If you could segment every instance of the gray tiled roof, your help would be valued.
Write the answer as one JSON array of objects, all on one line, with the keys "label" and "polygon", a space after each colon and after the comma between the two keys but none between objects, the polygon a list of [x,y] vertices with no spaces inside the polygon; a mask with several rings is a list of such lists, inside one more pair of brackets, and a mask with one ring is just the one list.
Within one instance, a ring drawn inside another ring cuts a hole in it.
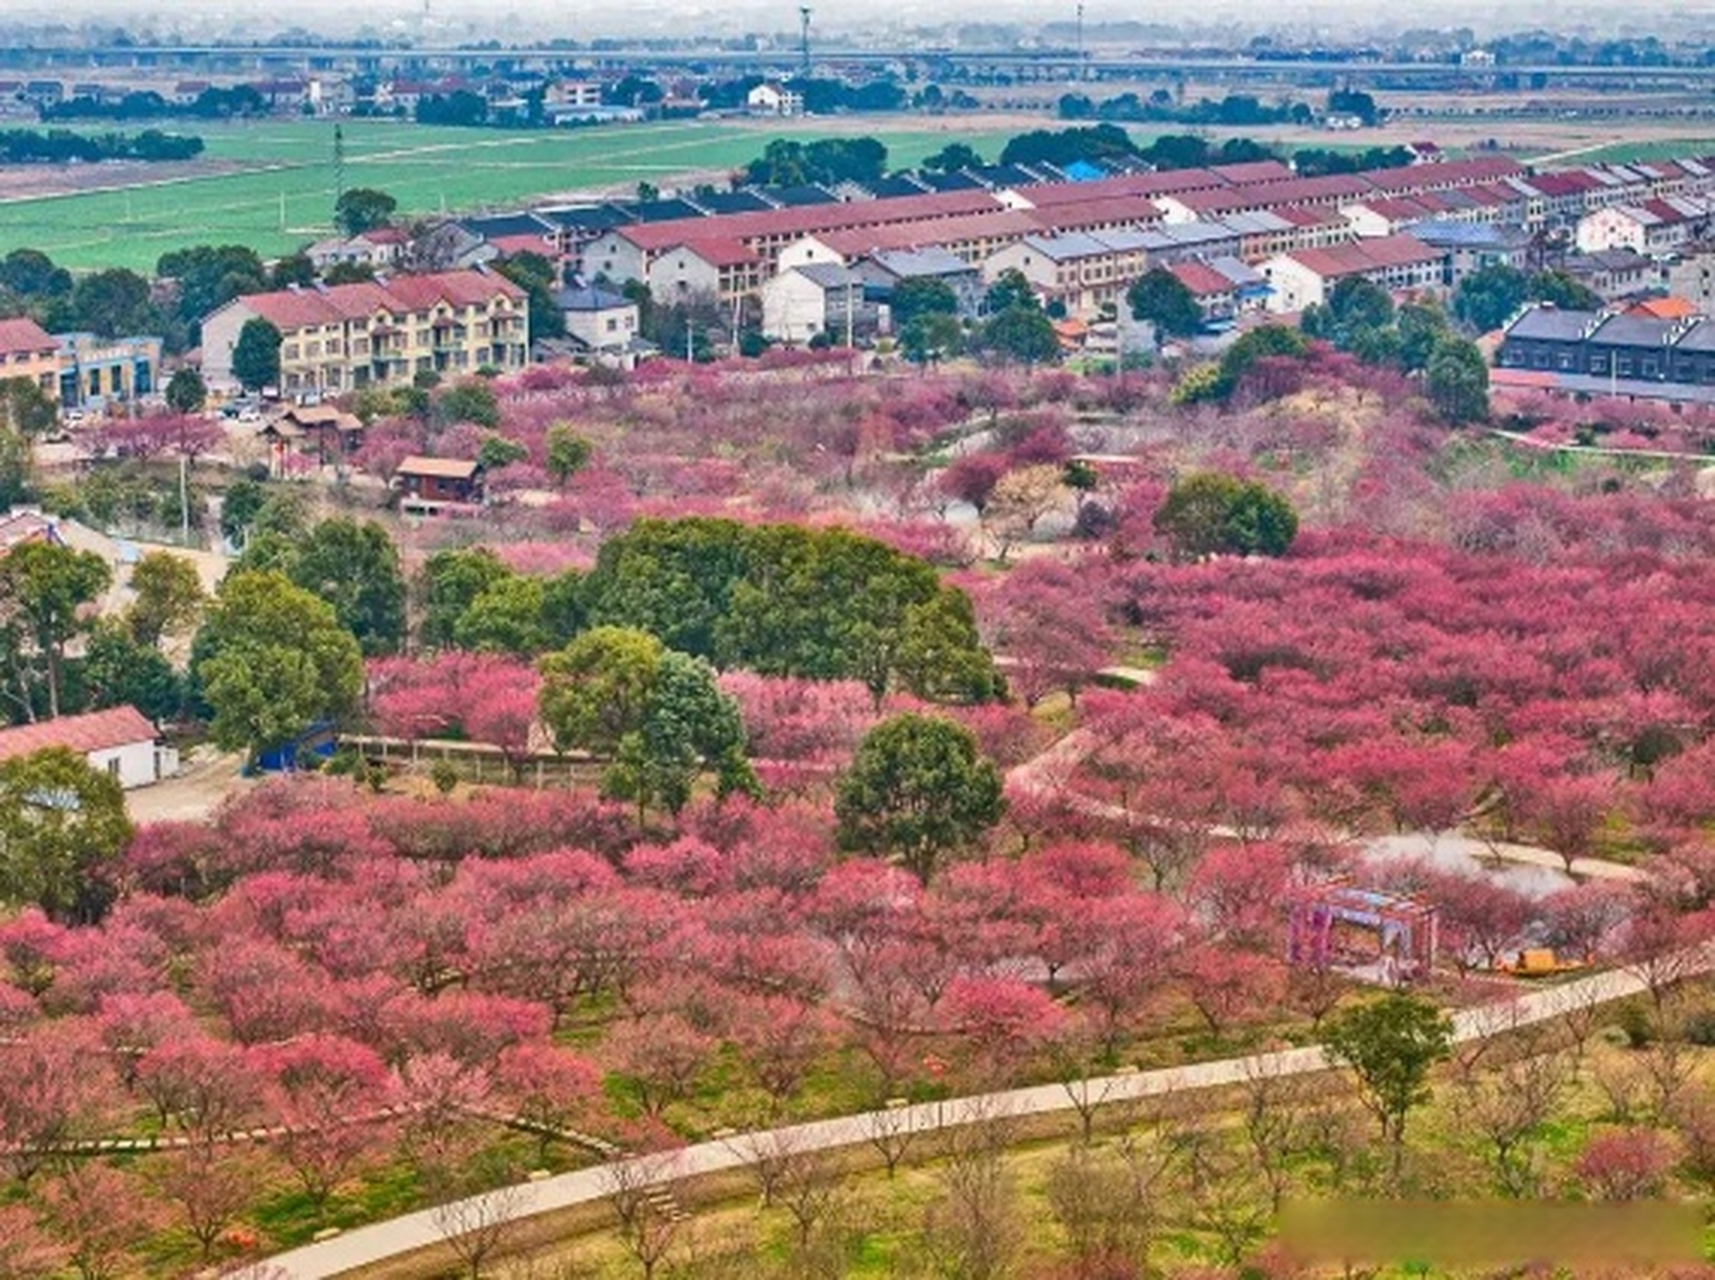
[{"label": "gray tiled roof", "polygon": [[1548,341],[1577,342],[1600,320],[1601,313],[1540,306],[1530,308],[1521,314],[1506,330],[1507,337]]},{"label": "gray tiled roof", "polygon": [[1599,344],[1639,347],[1663,347],[1676,327],[1674,322],[1651,317],[1620,314],[1613,316],[1602,324],[1592,337],[1592,341]]}]

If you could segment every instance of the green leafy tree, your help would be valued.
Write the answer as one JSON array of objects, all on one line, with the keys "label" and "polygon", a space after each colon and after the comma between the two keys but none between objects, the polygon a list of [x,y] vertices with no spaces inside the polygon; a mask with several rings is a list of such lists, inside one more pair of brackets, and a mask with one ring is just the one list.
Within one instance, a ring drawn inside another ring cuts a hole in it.
[{"label": "green leafy tree", "polygon": [[529,458],[529,450],[523,444],[493,432],[484,438],[478,450],[477,460],[484,469],[494,471]]},{"label": "green leafy tree", "polygon": [[930,312],[914,316],[900,331],[900,348],[905,359],[915,364],[932,364],[942,359],[956,357],[962,351],[964,343],[964,330],[957,317],[950,313]]},{"label": "green leafy tree", "polygon": [[907,606],[891,663],[906,689],[925,700],[947,702],[981,702],[997,695],[1001,688],[991,655],[978,642],[974,611],[969,598],[962,593],[943,589],[931,599]]},{"label": "green leafy tree", "polygon": [[376,279],[375,269],[371,264],[354,262],[338,262],[327,268],[322,277],[323,283],[330,286],[371,282]]},{"label": "green leafy tree", "polygon": [[1273,556],[1284,554],[1297,534],[1298,518],[1287,498],[1260,482],[1243,481],[1219,472],[1199,472],[1175,483],[1153,518],[1154,528],[1169,540],[1177,557],[1193,559],[1219,553],[1243,555],[1259,554]]},{"label": "green leafy tree", "polygon": [[184,557],[163,551],[154,551],[143,556],[132,570],[130,583],[134,599],[124,619],[132,637],[141,645],[155,647],[163,635],[188,629],[196,622],[206,598],[200,577],[194,564]]},{"label": "green leafy tree", "polygon": [[0,428],[28,437],[38,437],[50,433],[58,423],[59,414],[57,404],[32,380],[21,376],[0,380]]},{"label": "green leafy tree", "polygon": [[211,711],[210,733],[218,745],[251,755],[289,741],[319,720],[343,718],[354,711],[363,688],[363,657],[356,637],[340,624],[332,606],[278,573],[241,571],[230,574],[223,582],[192,647],[192,668],[200,699]]},{"label": "green leafy tree", "polygon": [[690,799],[696,782],[706,768],[715,770],[720,796],[741,792],[755,796],[761,791],[745,753],[745,731],[736,701],[717,687],[714,670],[705,661],[668,649],[660,655],[639,729],[621,737],[615,759],[604,780],[604,791],[615,798],[635,801],[641,815],[649,805],[658,804],[676,816]]},{"label": "green leafy tree", "polygon": [[0,426],[0,508],[7,508],[17,504],[29,496],[32,458],[32,450],[29,440],[19,432]]},{"label": "green leafy tree", "polygon": [[164,394],[169,407],[179,414],[194,414],[202,411],[207,402],[207,388],[201,373],[191,368],[181,368],[174,373],[168,382]]},{"label": "green leafy tree", "polygon": [[1309,346],[1304,336],[1297,330],[1279,324],[1266,324],[1246,332],[1223,352],[1218,368],[1218,375],[1214,389],[1218,399],[1227,399],[1236,390],[1246,375],[1260,360],[1272,358],[1303,358],[1309,353]]},{"label": "green leafy tree", "polygon": [[70,303],[76,325],[107,338],[161,332],[161,315],[152,302],[149,281],[137,273],[121,267],[93,273],[78,280],[71,294]]},{"label": "green leafy tree", "polygon": [[568,423],[554,423],[547,429],[545,442],[546,452],[546,470],[563,491],[571,478],[587,466],[592,455],[592,446],[586,438],[580,435]]},{"label": "green leafy tree", "polygon": [[849,771],[839,780],[835,802],[840,847],[849,851],[894,856],[926,885],[943,858],[974,843],[1003,816],[1004,806],[1000,773],[980,752],[971,730],[946,719],[907,713],[881,721],[864,736]]},{"label": "green leafy tree", "polygon": [[47,255],[37,250],[25,248],[10,250],[0,262],[0,288],[25,299],[46,299],[70,295],[74,286],[74,279],[69,271],[55,265]]},{"label": "green leafy tree", "polygon": [[111,569],[98,555],[47,542],[32,541],[13,548],[0,562],[0,609],[15,608],[31,644],[42,665],[50,716],[59,716],[66,645],[87,628],[81,611],[104,593],[112,583]]},{"label": "green leafy tree", "polygon": [[237,546],[241,544],[269,496],[264,483],[244,477],[233,481],[222,496],[220,522],[222,534]]},{"label": "green leafy tree", "polygon": [[959,307],[958,298],[952,287],[944,280],[931,276],[921,276],[903,279],[891,289],[889,304],[892,321],[896,329],[902,330],[918,317],[932,315],[956,317]]},{"label": "green leafy tree", "polygon": [[1589,287],[1563,271],[1542,271],[1533,274],[1528,281],[1528,297],[1564,310],[1599,310],[1603,305],[1603,299]]},{"label": "green leafy tree", "polygon": [[244,322],[231,354],[231,366],[233,375],[244,389],[253,392],[279,383],[281,369],[280,351],[283,340],[280,330],[270,321],[261,317],[254,317]]},{"label": "green leafy tree", "polygon": [[1525,273],[1513,267],[1498,264],[1484,267],[1465,276],[1460,282],[1453,295],[1453,312],[1460,321],[1480,333],[1498,329],[1524,304],[1528,295],[1529,281]]},{"label": "green leafy tree", "polygon": [[1448,317],[1438,304],[1431,302],[1409,302],[1398,309],[1395,326],[1398,334],[1397,362],[1406,372],[1418,372],[1426,367],[1436,345],[1450,330]]},{"label": "green leafy tree", "polygon": [[665,646],[653,634],[631,628],[599,626],[575,638],[566,648],[543,658],[540,665],[544,678],[540,699],[542,719],[559,750],[582,749],[609,757],[618,752],[622,738],[640,732]]},{"label": "green leafy tree", "polygon": [[1060,359],[1061,349],[1051,321],[1038,307],[1010,306],[987,319],[982,328],[981,344],[985,350],[1004,360],[1027,364],[1052,363]]},{"label": "green leafy tree", "polygon": [[640,820],[646,807],[657,802],[676,814],[687,802],[697,778],[707,769],[714,769],[722,796],[737,790],[756,793],[756,781],[744,754],[745,734],[736,703],[716,686],[714,669],[705,661],[668,649],[648,633],[624,628],[600,627],[576,637],[566,648],[542,659],[541,716],[559,750],[581,748],[611,759],[603,784],[605,794],[637,803]]},{"label": "green leafy tree", "polygon": [[557,338],[565,335],[565,316],[558,303],[557,292],[560,286],[559,273],[553,262],[544,255],[528,251],[513,254],[495,264],[498,272],[525,290],[527,297],[529,332],[533,338]]},{"label": "green leafy tree", "polygon": [[280,258],[270,272],[268,287],[273,290],[286,289],[293,285],[302,286],[312,285],[316,278],[316,269],[314,263],[306,253],[300,252]]},{"label": "green leafy tree", "polygon": [[1203,317],[1191,289],[1167,268],[1155,267],[1132,284],[1127,293],[1127,302],[1135,319],[1152,323],[1158,335],[1166,336],[1189,337],[1199,332],[1203,325]]},{"label": "green leafy tree", "polygon": [[990,286],[985,296],[985,311],[991,315],[997,315],[1013,308],[1040,310],[1035,291],[1027,277],[1018,268],[1008,268],[999,275]]},{"label": "green leafy tree", "polygon": [[431,555],[417,575],[414,586],[421,612],[420,639],[425,648],[438,649],[456,646],[455,634],[460,619],[478,597],[495,585],[514,576],[492,551],[483,547],[439,551]]},{"label": "green leafy tree", "polygon": [[1433,346],[1425,371],[1425,391],[1432,405],[1445,420],[1456,425],[1487,419],[1488,413],[1489,369],[1481,351],[1473,342],[1448,333]]},{"label": "green leafy tree", "polygon": [[175,313],[187,325],[198,325],[204,317],[240,295],[261,292],[267,287],[268,273],[255,249],[239,245],[211,246],[205,245],[172,251],[161,256],[157,264],[156,277],[174,282],[177,290]]},{"label": "green leafy tree", "polygon": [[397,200],[386,192],[371,188],[351,188],[340,193],[334,206],[334,221],[343,235],[352,236],[386,225],[397,208]]},{"label": "green leafy tree", "polygon": [[1429,1072],[1450,1055],[1452,1024],[1442,1011],[1421,998],[1398,992],[1335,1012],[1323,1022],[1323,1042],[1330,1055],[1353,1070],[1364,1105],[1378,1121],[1383,1141],[1391,1148],[1394,1174],[1397,1178],[1402,1162],[1407,1120],[1413,1109],[1430,1099]]},{"label": "green leafy tree", "polygon": [[541,653],[550,646],[554,637],[544,620],[546,588],[542,580],[510,573],[496,580],[479,593],[459,615],[453,628],[452,641],[460,649],[531,656]]},{"label": "green leafy tree", "polygon": [[448,426],[460,423],[470,423],[496,431],[502,423],[499,402],[493,387],[484,380],[469,380],[447,388],[433,398],[431,409],[431,424],[438,426]]},{"label": "green leafy tree", "polygon": [[951,143],[922,161],[921,166],[924,170],[932,172],[955,172],[963,169],[983,167],[984,162],[980,154],[967,143]]},{"label": "green leafy tree", "polygon": [[0,762],[0,895],[15,906],[34,904],[59,921],[88,924],[99,920],[114,898],[112,870],[132,831],[119,782],[105,771],[92,768],[81,755],[65,747],[53,747]]},{"label": "green leafy tree", "polygon": [[122,622],[105,618],[95,623],[85,641],[81,678],[90,705],[97,708],[131,705],[156,723],[179,719],[185,707],[185,683],[168,658],[152,645],[139,643]]},{"label": "green leafy tree", "polygon": [[397,652],[404,640],[406,586],[397,549],[387,531],[375,522],[335,518],[318,522],[296,546],[284,570],[294,583],[332,605],[340,625],[357,637],[366,657]]}]

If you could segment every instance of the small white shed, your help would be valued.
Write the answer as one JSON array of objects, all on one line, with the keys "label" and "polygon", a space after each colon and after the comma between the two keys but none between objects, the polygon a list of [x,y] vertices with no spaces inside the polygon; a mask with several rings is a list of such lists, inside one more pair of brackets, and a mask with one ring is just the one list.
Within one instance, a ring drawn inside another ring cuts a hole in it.
[{"label": "small white shed", "polygon": [[0,730],[0,762],[52,747],[65,747],[82,754],[93,768],[108,772],[126,789],[149,785],[178,772],[177,750],[157,744],[158,733],[154,725],[135,708],[128,705]]}]

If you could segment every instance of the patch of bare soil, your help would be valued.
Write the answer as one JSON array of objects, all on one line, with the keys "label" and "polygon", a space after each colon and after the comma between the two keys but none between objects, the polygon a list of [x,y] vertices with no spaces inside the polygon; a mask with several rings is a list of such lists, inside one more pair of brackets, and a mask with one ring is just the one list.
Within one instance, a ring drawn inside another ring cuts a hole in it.
[{"label": "patch of bare soil", "polygon": [[157,183],[212,176],[241,171],[249,167],[237,160],[198,159],[179,162],[112,161],[92,164],[56,164],[0,165],[0,201],[11,201],[149,185]]}]

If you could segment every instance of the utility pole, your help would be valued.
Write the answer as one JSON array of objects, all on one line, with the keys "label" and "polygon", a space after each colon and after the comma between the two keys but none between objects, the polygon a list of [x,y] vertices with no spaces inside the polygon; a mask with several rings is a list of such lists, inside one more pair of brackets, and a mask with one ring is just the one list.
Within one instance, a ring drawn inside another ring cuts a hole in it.
[{"label": "utility pole", "polygon": [[686,360],[688,365],[694,363],[694,353],[692,319],[688,312],[686,318]]},{"label": "utility pole", "polygon": [[810,39],[809,35],[812,9],[809,5],[801,5],[799,9],[800,21],[800,71],[803,78],[808,79],[811,72]]},{"label": "utility pole", "polygon": [[1084,18],[1084,5],[1081,0],[1076,6],[1076,36],[1075,40],[1076,56],[1076,79],[1082,82],[1086,77],[1085,71],[1084,38],[1083,30]]}]

